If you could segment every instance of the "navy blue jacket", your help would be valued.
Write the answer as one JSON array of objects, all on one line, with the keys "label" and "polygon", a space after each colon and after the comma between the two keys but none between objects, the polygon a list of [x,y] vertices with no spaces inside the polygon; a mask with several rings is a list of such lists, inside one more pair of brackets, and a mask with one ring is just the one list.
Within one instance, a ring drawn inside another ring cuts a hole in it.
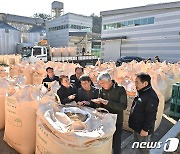
[{"label": "navy blue jacket", "polygon": [[97,99],[99,94],[99,89],[96,88],[92,86],[91,87],[90,91],[87,91],[82,88],[79,88],[78,91],[78,99],[77,97],[78,101],[87,101],[91,104],[87,105],[88,106],[94,108],[96,108],[96,104],[90,100],[93,99]]},{"label": "navy blue jacket", "polygon": [[138,92],[138,96],[136,97],[135,98],[132,105],[129,118],[129,127],[133,129],[135,131],[139,133],[140,133],[141,130],[147,131],[149,135],[153,133],[156,117],[159,101],[158,97],[154,90],[152,88],[150,84],[139,91]]},{"label": "navy blue jacket", "polygon": [[55,80],[59,82],[60,85],[60,82],[59,77],[54,75],[53,78],[49,78],[48,74],[47,77],[43,79],[42,84],[44,84],[44,86],[48,88],[48,85],[45,83],[43,82],[51,82],[55,81]]}]

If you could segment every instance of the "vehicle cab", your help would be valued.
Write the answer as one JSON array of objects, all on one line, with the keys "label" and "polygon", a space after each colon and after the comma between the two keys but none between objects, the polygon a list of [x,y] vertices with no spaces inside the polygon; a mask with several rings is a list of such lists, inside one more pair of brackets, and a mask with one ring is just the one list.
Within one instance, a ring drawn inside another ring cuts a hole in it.
[{"label": "vehicle cab", "polygon": [[43,46],[35,46],[32,48],[32,52],[31,57],[34,57],[40,60],[42,60],[46,62],[47,60],[47,48]]}]

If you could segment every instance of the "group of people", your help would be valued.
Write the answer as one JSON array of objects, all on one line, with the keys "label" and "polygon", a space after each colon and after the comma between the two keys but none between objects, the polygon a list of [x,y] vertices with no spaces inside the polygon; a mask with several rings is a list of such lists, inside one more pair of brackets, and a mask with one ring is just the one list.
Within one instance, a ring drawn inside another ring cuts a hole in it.
[{"label": "group of people", "polygon": [[[155,56],[154,59],[155,57],[155,62],[161,62],[159,56]],[[153,59],[149,58],[146,60],[146,63],[149,63],[153,61],[151,60]]]},{"label": "group of people", "polygon": [[[80,67],[75,68],[75,74],[70,77],[63,75],[59,77],[54,74],[53,68],[49,67],[46,69],[47,73],[47,77],[43,81],[44,85],[48,88],[47,82],[58,81],[60,85],[60,87],[56,94],[60,97],[61,104],[65,104],[64,105],[73,101],[76,101],[77,105],[90,107],[95,108],[102,107],[108,110],[110,113],[117,114],[116,130],[113,136],[113,154],[121,154],[121,139],[123,119],[123,112],[127,107],[127,95],[124,87],[119,85],[111,78],[110,74],[106,73],[101,73],[97,78],[98,83],[101,88],[96,88],[91,80],[89,76],[84,74],[84,68]],[[135,140],[140,142],[149,141],[150,136],[153,132],[154,128],[154,124],[156,119],[156,114],[159,101],[157,96],[155,92],[151,86],[151,79],[149,75],[145,73],[141,73],[137,75],[135,83],[137,90],[138,95],[135,98],[131,110],[129,120],[129,126],[134,130],[134,134]],[[143,149],[142,153],[147,152],[148,154],[148,149]]]}]

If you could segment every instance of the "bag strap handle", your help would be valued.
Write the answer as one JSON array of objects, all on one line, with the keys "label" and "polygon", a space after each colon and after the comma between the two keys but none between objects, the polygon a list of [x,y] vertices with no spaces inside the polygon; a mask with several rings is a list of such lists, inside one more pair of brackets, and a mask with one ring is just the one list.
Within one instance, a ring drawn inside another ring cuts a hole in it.
[{"label": "bag strap handle", "polygon": [[107,109],[103,108],[96,108],[96,111],[103,113],[109,113],[109,111]]}]

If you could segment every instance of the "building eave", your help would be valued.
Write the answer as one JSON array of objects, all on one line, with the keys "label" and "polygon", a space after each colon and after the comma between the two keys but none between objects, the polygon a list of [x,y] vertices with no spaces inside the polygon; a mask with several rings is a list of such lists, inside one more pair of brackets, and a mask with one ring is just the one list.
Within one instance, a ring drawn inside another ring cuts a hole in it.
[{"label": "building eave", "polygon": [[174,8],[180,8],[180,1],[177,2],[165,3],[154,4],[142,6],[136,7],[127,8],[121,9],[111,10],[105,11],[101,11],[100,14],[102,16],[109,16],[119,14],[131,13],[136,12],[150,11],[155,10],[167,9]]}]

